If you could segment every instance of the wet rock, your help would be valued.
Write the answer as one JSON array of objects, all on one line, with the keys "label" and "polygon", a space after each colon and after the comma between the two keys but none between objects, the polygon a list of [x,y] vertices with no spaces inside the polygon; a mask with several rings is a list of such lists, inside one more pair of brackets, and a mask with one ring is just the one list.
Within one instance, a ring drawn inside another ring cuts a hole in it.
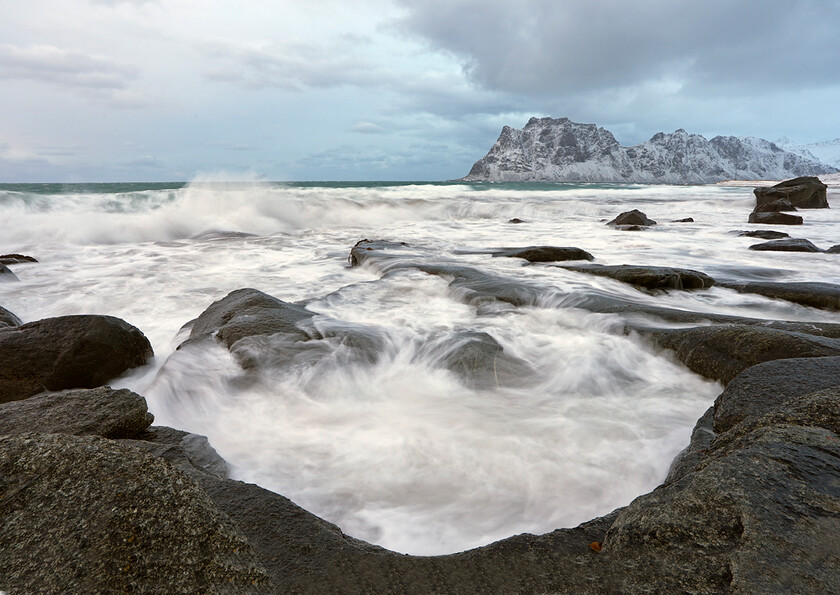
[{"label": "wet rock", "polygon": [[757,237],[768,240],[779,239],[789,237],[787,233],[770,230],[754,230],[752,231],[742,231],[738,233],[739,236],[752,237]]},{"label": "wet rock", "polygon": [[19,318],[11,312],[4,308],[0,307],[0,328],[9,327],[13,327],[18,326],[22,323]]},{"label": "wet rock", "polygon": [[0,282],[9,281],[19,281],[18,277],[6,266],[4,264],[0,264]]},{"label": "wet rock", "polygon": [[757,294],[776,299],[780,299],[815,308],[830,310],[840,310],[840,285],[820,282],[795,282],[789,283],[767,282],[719,282],[719,286],[735,290],[741,293],[748,293]]},{"label": "wet rock", "polygon": [[519,248],[509,248],[491,253],[495,257],[509,257],[522,258],[530,262],[549,262],[573,260],[586,260],[590,261],[595,258],[588,252],[579,248],[573,247],[537,246],[530,246]]},{"label": "wet rock", "polygon": [[835,245],[825,251],[828,253],[835,254],[840,253],[840,245]]},{"label": "wet rock", "polygon": [[783,198],[759,204],[754,208],[754,212],[772,212],[793,211],[797,211],[797,208],[793,206],[788,199]]},{"label": "wet rock", "polygon": [[679,453],[672,462],[667,476],[663,484],[664,485],[674,482],[691,472],[696,470],[703,461],[716,435],[714,431],[714,407],[710,407],[697,421],[691,435],[689,446]]},{"label": "wet rock", "polygon": [[348,260],[352,267],[363,265],[373,253],[377,253],[377,256],[381,257],[383,252],[391,250],[404,251],[409,245],[404,242],[395,242],[384,240],[372,240],[364,239],[357,242],[351,250]]},{"label": "wet rock", "polygon": [[717,433],[726,432],[746,419],[768,414],[796,398],[828,388],[840,386],[840,357],[820,357],[816,358],[784,359],[767,362],[748,368],[735,377],[715,401],[714,428]]},{"label": "wet rock", "polygon": [[196,477],[195,473],[208,474],[223,479],[228,477],[229,470],[226,462],[216,451],[209,442],[207,437],[164,426],[154,426],[148,428],[140,434],[134,436],[134,440],[125,442],[143,449],[151,454],[164,458],[191,476]]},{"label": "wet rock", "polygon": [[644,331],[644,335],[662,347],[672,350],[677,358],[697,374],[727,384],[745,369],[760,363],[779,359],[840,356],[840,340],[831,338],[752,325],[717,325],[682,329],[660,329]]},{"label": "wet rock", "polygon": [[489,274],[470,267],[455,265],[411,265],[411,268],[416,268],[426,273],[450,279],[450,286],[457,297],[466,303],[479,307],[494,302],[500,302],[517,307],[535,305],[541,297],[550,292],[542,288],[516,280]]},{"label": "wet rock", "polygon": [[508,219],[508,223],[514,224],[518,224],[525,223],[525,221],[521,219],[517,218],[513,218],[509,220]]},{"label": "wet rock", "polygon": [[192,479],[162,459],[124,443],[98,437],[61,434],[27,434],[0,437],[0,552],[0,575],[3,589],[12,593],[57,592],[235,593],[276,592],[243,534]]},{"label": "wet rock", "polygon": [[793,206],[801,208],[829,208],[826,193],[827,186],[814,176],[805,176],[781,182],[771,187],[754,188],[754,193],[756,197],[756,207],[782,199],[789,201]]},{"label": "wet rock", "polygon": [[608,266],[591,264],[593,265],[565,265],[561,267],[568,270],[612,278],[635,286],[647,289],[678,289],[682,290],[707,288],[714,285],[714,279],[704,273],[695,270],[665,267],[621,265],[612,265]]},{"label": "wet rock", "polygon": [[35,432],[46,433],[63,433],[77,435],[94,435],[109,438],[128,438],[140,434],[151,424],[154,418],[148,411],[145,398],[126,389],[114,389],[108,386],[92,389],[76,389],[53,393],[46,393],[30,397],[24,400],[8,402],[0,405],[0,435]]},{"label": "wet rock", "polygon": [[656,221],[650,219],[642,212],[637,209],[630,210],[632,211],[623,212],[614,219],[608,222],[607,225],[616,226],[649,226],[656,225]]},{"label": "wet rock", "polygon": [[799,225],[803,224],[803,218],[795,215],[789,215],[784,213],[778,212],[763,213],[759,212],[752,212],[749,217],[749,223],[763,224],[768,225],[774,225],[778,224],[783,225]]},{"label": "wet rock", "polygon": [[773,240],[759,244],[750,245],[749,249],[759,251],[775,251],[798,252],[821,252],[823,251],[807,239],[797,238],[788,238],[784,239]]},{"label": "wet rock", "polygon": [[685,218],[671,221],[674,223],[687,223],[694,222],[694,220],[692,217],[690,217]]},{"label": "wet rock", "polygon": [[37,263],[38,261],[34,257],[18,254],[4,254],[0,256],[0,265],[18,264],[25,263]]},{"label": "wet rock", "polygon": [[19,326],[0,328],[0,403],[21,399],[45,391],[55,391],[72,388],[93,388],[101,386],[130,369],[145,364],[153,355],[150,343],[140,330],[115,317],[96,315],[77,315],[45,319]]}]

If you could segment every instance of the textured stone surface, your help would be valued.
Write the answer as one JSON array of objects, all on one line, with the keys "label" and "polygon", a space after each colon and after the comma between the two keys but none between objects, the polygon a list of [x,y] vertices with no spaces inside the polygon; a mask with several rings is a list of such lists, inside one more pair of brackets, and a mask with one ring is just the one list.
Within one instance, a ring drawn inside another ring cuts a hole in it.
[{"label": "textured stone surface", "polygon": [[38,261],[34,257],[18,254],[4,254],[0,256],[0,264],[5,265],[11,264],[32,263],[37,263]]},{"label": "textured stone surface", "polygon": [[615,218],[607,223],[607,225],[616,226],[647,226],[656,225],[656,221],[648,218],[645,213],[642,212],[637,209],[630,210],[632,211],[623,212]]},{"label": "textured stone surface", "polygon": [[0,282],[11,281],[19,281],[18,277],[6,266],[4,264],[0,264]]},{"label": "textured stone surface", "polygon": [[664,267],[621,265],[577,265],[563,266],[568,270],[612,278],[633,285],[647,289],[701,289],[711,287],[715,283],[714,279],[704,273],[695,270]]},{"label": "textured stone surface", "polygon": [[814,176],[804,176],[781,182],[771,187],[762,187],[754,189],[757,207],[782,200],[785,200],[795,207],[804,208],[829,208],[826,192],[827,186]]},{"label": "textured stone surface", "polygon": [[0,435],[34,432],[47,433],[64,433],[78,435],[94,435],[110,438],[129,438],[143,432],[155,418],[148,412],[145,398],[126,389],[114,389],[108,386],[92,389],[76,389],[33,396],[23,400],[0,404]]},{"label": "textured stone surface", "polygon": [[673,350],[675,356],[694,372],[705,377],[727,383],[748,367],[772,360],[794,358],[840,356],[840,340],[753,325],[716,325],[683,329],[661,329],[645,331],[645,335],[661,346]]},{"label": "textured stone surface", "polygon": [[22,399],[47,390],[54,391],[72,388],[93,388],[102,385],[130,369],[145,364],[153,355],[150,343],[139,329],[115,317],[96,315],[79,315],[45,319],[14,327],[0,328],[0,402]]},{"label": "textured stone surface", "polygon": [[21,322],[19,318],[11,312],[4,308],[0,307],[0,328],[9,327],[19,326]]},{"label": "textured stone surface", "polygon": [[97,437],[57,434],[0,435],[0,572],[0,589],[13,593],[54,592],[232,593],[273,592],[270,581],[243,535],[190,478],[162,459],[122,443]]},{"label": "textured stone surface", "polygon": [[779,239],[789,237],[789,234],[772,230],[755,230],[751,231],[742,231],[738,233],[739,236],[752,237],[756,237],[764,239],[769,240]]},{"label": "textured stone surface", "polygon": [[538,246],[530,246],[518,248],[510,248],[491,253],[495,257],[510,257],[521,258],[531,262],[549,262],[573,260],[586,260],[590,261],[595,258],[588,252],[582,249],[574,247]]}]

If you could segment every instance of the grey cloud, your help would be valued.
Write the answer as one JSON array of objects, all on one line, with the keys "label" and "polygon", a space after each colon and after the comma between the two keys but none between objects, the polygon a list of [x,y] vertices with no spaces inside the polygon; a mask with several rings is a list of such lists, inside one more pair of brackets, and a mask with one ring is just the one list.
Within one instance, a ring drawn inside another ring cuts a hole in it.
[{"label": "grey cloud", "polygon": [[835,35],[840,23],[840,4],[833,0],[637,0],[629,3],[610,0],[524,0],[514,3],[501,0],[400,0],[407,12],[398,26],[427,40],[432,47],[457,55],[471,79],[487,88],[518,93],[575,93],[600,88],[618,89],[649,81],[671,81],[691,85],[715,84],[727,87],[815,85],[830,85],[840,76],[840,46]]},{"label": "grey cloud", "polygon": [[21,79],[45,82],[67,87],[104,91],[123,90],[135,75],[131,69],[117,64],[106,58],[46,45],[37,45],[25,47],[4,44],[0,46],[0,79]]},{"label": "grey cloud", "polygon": [[362,121],[355,124],[351,129],[354,133],[355,132],[366,134],[377,134],[383,132],[383,127],[373,122]]}]

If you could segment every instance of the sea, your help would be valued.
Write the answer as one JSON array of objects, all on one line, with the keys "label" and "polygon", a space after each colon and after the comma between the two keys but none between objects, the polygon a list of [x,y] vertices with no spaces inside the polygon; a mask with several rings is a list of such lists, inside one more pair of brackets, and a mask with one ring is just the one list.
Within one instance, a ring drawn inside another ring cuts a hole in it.
[{"label": "sea", "polygon": [[[840,321],[840,315],[717,287],[699,291],[644,292],[614,280],[487,254],[490,249],[536,245],[573,246],[589,251],[598,263],[685,267],[727,280],[818,281],[840,283],[840,254],[749,251],[761,239],[738,236],[737,231],[759,228],[746,222],[754,203],[751,187],[589,184],[393,183],[274,183],[257,180],[224,181],[207,177],[187,183],[0,184],[0,252],[33,255],[39,263],[10,265],[19,282],[0,282],[0,304],[27,322],[53,316],[96,313],[117,316],[140,328],[154,345],[154,361],[110,383],[144,395],[157,423],[204,435],[229,465],[232,477],[278,492],[354,537],[403,553],[430,555],[462,551],[522,532],[538,534],[576,525],[620,507],[663,482],[673,458],[687,445],[694,424],[723,388],[692,373],[671,356],[624,329],[626,323],[666,326],[665,322],[636,314],[596,314],[579,306],[594,297],[701,312],[795,321]],[[248,286],[289,302],[303,301],[317,314],[365,329],[381,338],[381,352],[372,362],[343,357],[340,347],[325,347],[316,358],[274,372],[244,370],[224,347],[212,341],[176,352],[189,331],[182,327],[230,292]],[[373,266],[349,267],[349,249],[361,239],[397,241],[437,262],[457,263],[539,289],[532,305],[475,307],[443,277],[409,269],[387,274]],[[464,330],[489,333],[509,355],[527,363],[516,378],[480,388],[444,367],[434,346]],[[840,196],[830,194],[833,208],[803,211],[805,225],[780,229],[826,248],[840,243]],[[659,223],[644,231],[617,231],[605,222],[635,207]]]}]

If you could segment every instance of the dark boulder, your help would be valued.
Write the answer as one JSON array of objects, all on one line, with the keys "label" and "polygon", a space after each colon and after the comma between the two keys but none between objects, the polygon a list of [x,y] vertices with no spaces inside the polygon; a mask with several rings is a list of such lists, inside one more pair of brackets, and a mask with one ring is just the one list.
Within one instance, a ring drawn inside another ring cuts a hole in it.
[{"label": "dark boulder", "polygon": [[0,328],[9,327],[13,327],[18,326],[22,323],[19,318],[11,312],[4,308],[0,307]]},{"label": "dark boulder", "polygon": [[690,217],[685,218],[671,221],[674,223],[687,223],[694,222],[694,220],[692,217]]},{"label": "dark boulder", "polygon": [[759,244],[754,244],[749,247],[750,250],[763,251],[807,252],[824,252],[807,239],[797,238],[787,238],[783,239],[773,240]]},{"label": "dark boulder", "polygon": [[525,221],[519,218],[513,218],[509,220],[508,219],[508,223],[515,224],[520,224],[525,223]]},{"label": "dark boulder", "polygon": [[715,283],[714,279],[704,273],[695,270],[665,267],[621,265],[565,265],[561,267],[568,270],[612,278],[635,286],[647,289],[701,289],[711,287]]},{"label": "dark boulder", "polygon": [[756,237],[768,240],[779,239],[789,237],[787,233],[770,230],[754,230],[752,231],[741,231],[737,234],[740,236],[751,237]]},{"label": "dark boulder", "polygon": [[827,186],[816,177],[810,176],[805,176],[781,182],[771,187],[754,188],[757,207],[781,199],[789,201],[794,206],[800,208],[829,208],[826,193]]},{"label": "dark boulder", "polygon": [[125,443],[98,437],[61,434],[26,434],[0,437],[0,549],[0,579],[3,589],[12,593],[57,592],[234,593],[276,592],[243,534],[192,479],[166,461]]},{"label": "dark boulder", "polygon": [[803,224],[803,218],[799,216],[787,214],[779,212],[764,213],[756,212],[752,212],[749,217],[749,223],[772,225],[799,225]]},{"label": "dark boulder", "polygon": [[772,212],[793,211],[797,211],[797,208],[792,205],[789,200],[783,198],[764,203],[759,205],[754,208],[754,212]]},{"label": "dark boulder", "polygon": [[714,428],[714,407],[711,407],[699,418],[694,427],[690,438],[689,446],[679,453],[672,462],[667,476],[663,483],[663,486],[678,480],[688,473],[695,471],[703,461],[716,435]]},{"label": "dark boulder", "polygon": [[224,479],[228,477],[229,470],[226,462],[209,443],[207,437],[164,426],[153,426],[129,440],[122,441],[142,449],[153,455],[164,458],[180,469],[184,471],[192,477],[199,477],[203,474],[208,474],[218,478]]},{"label": "dark boulder", "polygon": [[26,398],[37,393],[75,388],[92,388],[103,385],[130,369],[145,364],[153,355],[152,347],[141,331],[124,321],[114,317],[97,315],[77,315],[45,319],[19,326],[0,328],[0,403]]},{"label": "dark boulder", "polygon": [[746,368],[772,360],[794,358],[840,356],[840,340],[831,338],[753,325],[730,324],[680,329],[656,329],[646,331],[642,333],[662,347],[672,350],[677,358],[691,370],[700,375],[727,384]]},{"label": "dark boulder", "polygon": [[595,258],[588,252],[579,248],[573,247],[537,246],[530,246],[519,248],[508,248],[491,254],[495,257],[509,257],[522,258],[530,262],[551,262],[573,260],[586,260],[590,261]]},{"label": "dark boulder", "polygon": [[632,211],[623,212],[614,219],[608,222],[607,225],[616,226],[649,226],[656,225],[656,221],[650,219],[642,212],[637,209],[630,210]]},{"label": "dark boulder", "polygon": [[767,362],[746,369],[733,379],[715,401],[714,430],[718,433],[726,432],[747,418],[765,415],[801,396],[831,387],[840,386],[840,357],[819,357],[815,358],[783,359]]},{"label": "dark boulder", "polygon": [[0,282],[7,281],[19,281],[18,277],[6,266],[4,264],[0,264]]},{"label": "dark boulder", "polygon": [[0,435],[35,432],[44,433],[62,433],[78,435],[95,435],[113,439],[134,437],[144,431],[152,422],[154,418],[149,412],[144,398],[126,389],[114,389],[108,386],[92,389],[74,389],[61,392],[40,394],[23,400],[0,404]]},{"label": "dark boulder", "polygon": [[384,240],[372,240],[364,239],[357,242],[351,250],[348,261],[352,267],[359,266],[366,262],[373,252],[381,257],[383,252],[394,250],[403,251],[409,246],[404,242],[395,242]]},{"label": "dark boulder", "polygon": [[815,308],[830,310],[840,310],[840,285],[836,284],[817,282],[795,282],[787,283],[765,282],[719,282],[719,286],[735,290],[741,293],[748,293],[757,294],[776,299],[780,299]]},{"label": "dark boulder", "polygon": [[37,263],[38,261],[34,257],[18,254],[4,254],[0,256],[0,264],[5,265],[13,264],[30,263]]},{"label": "dark boulder", "polygon": [[840,245],[835,245],[826,250],[826,254],[827,253],[835,254],[840,253]]}]

